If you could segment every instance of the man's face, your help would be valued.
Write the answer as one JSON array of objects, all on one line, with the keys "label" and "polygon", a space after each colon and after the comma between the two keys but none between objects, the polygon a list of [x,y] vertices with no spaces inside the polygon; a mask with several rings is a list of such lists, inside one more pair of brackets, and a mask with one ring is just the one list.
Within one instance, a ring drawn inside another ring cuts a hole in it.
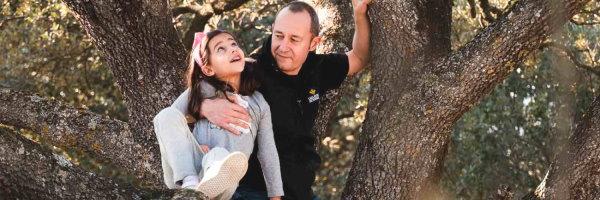
[{"label": "man's face", "polygon": [[308,55],[309,51],[315,50],[316,46],[320,39],[319,37],[314,37],[310,31],[311,21],[310,15],[306,11],[294,13],[285,8],[284,10],[280,11],[273,24],[273,31],[271,48],[271,52],[275,59],[280,70],[286,74],[291,75],[297,75],[302,65],[305,61]]}]

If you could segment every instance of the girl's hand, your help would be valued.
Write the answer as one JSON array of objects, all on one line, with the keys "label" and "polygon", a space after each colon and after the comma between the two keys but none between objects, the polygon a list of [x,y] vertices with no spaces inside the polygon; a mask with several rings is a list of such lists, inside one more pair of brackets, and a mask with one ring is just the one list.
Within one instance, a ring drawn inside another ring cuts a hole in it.
[{"label": "girl's hand", "polygon": [[270,197],[269,200],[281,200],[281,197]]},{"label": "girl's hand", "polygon": [[200,145],[200,150],[205,153],[208,153],[210,149],[207,145]]}]

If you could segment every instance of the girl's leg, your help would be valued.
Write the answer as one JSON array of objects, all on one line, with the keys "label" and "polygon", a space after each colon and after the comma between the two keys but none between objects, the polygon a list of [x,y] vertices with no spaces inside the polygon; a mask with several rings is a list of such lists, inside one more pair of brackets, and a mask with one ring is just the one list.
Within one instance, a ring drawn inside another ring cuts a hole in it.
[{"label": "girl's leg", "polygon": [[220,200],[231,200],[233,196],[236,191],[237,187],[237,183],[235,186],[225,190],[225,191],[216,197],[215,199]]},{"label": "girl's leg", "polygon": [[227,198],[231,198],[239,182],[246,172],[248,163],[247,158],[242,152],[233,152],[231,153],[226,149],[219,147],[214,147],[202,158],[202,164],[204,172],[204,175],[197,189],[202,192],[212,199],[216,197],[225,195]]},{"label": "girl's leg", "polygon": [[195,140],[187,125],[185,117],[179,110],[170,107],[162,110],[156,116],[153,121],[155,130],[160,147],[161,159],[164,177],[164,180],[168,188],[176,188],[180,187],[181,181],[188,176],[198,176],[198,172],[201,171],[201,162],[203,153],[196,147]]}]

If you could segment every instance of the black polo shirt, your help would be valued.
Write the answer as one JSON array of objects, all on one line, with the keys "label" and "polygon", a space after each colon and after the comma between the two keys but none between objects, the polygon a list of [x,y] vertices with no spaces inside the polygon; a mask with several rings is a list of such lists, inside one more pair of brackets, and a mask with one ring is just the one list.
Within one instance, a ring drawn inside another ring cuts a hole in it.
[{"label": "black polo shirt", "polygon": [[[270,51],[271,37],[268,37],[260,50],[252,57],[256,59],[255,68],[260,75],[261,85],[259,90],[270,106],[275,141],[279,156],[285,195],[284,199],[297,199],[302,200],[311,199],[313,194],[311,187],[315,179],[315,172],[320,165],[321,160],[314,146],[316,138],[312,130],[319,106],[320,99],[324,97],[327,91],[339,87],[347,75],[349,68],[348,56],[344,54],[317,54],[311,51],[297,75],[293,76],[287,75],[280,71]],[[240,184],[253,188],[266,191],[262,170],[256,154],[258,147],[255,143],[254,151],[250,158],[248,171]]]}]

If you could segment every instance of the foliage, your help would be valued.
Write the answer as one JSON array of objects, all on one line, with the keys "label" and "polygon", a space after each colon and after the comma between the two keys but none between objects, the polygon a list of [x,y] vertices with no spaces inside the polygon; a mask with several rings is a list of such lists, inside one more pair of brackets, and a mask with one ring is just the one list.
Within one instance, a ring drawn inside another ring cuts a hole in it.
[{"label": "foliage", "polygon": [[80,27],[74,17],[59,0],[38,1],[22,0],[20,1],[3,1],[0,10],[0,20],[2,24],[0,31],[0,52],[3,52],[0,61],[0,86],[26,90],[33,90],[44,96],[59,99],[79,107],[86,107],[95,112],[109,115],[122,120],[127,120],[127,113],[120,94],[112,77],[110,70],[103,65],[100,53],[93,45],[90,39]]},{"label": "foliage", "polygon": [[[445,164],[443,184],[451,197],[463,199],[484,199],[502,185],[510,186],[518,197],[534,190],[543,178],[554,155],[562,149],[578,118],[596,95],[600,81],[596,75],[575,65],[559,50],[549,48],[532,56],[518,67],[510,76],[476,107],[464,115],[455,127]],[[482,28],[485,24],[480,14],[473,18],[468,12],[469,8],[466,1],[455,1],[453,12],[453,35],[454,48],[458,48],[473,37],[477,30]],[[599,26],[590,26],[584,27],[571,23],[566,25],[563,34],[558,34],[551,39],[572,49],[580,48],[593,55],[597,50]],[[593,66],[600,57],[596,56],[582,62]],[[597,8],[598,4],[592,3],[587,10]],[[508,5],[509,2],[496,2],[500,5]],[[586,56],[582,53],[576,56]]]}]

